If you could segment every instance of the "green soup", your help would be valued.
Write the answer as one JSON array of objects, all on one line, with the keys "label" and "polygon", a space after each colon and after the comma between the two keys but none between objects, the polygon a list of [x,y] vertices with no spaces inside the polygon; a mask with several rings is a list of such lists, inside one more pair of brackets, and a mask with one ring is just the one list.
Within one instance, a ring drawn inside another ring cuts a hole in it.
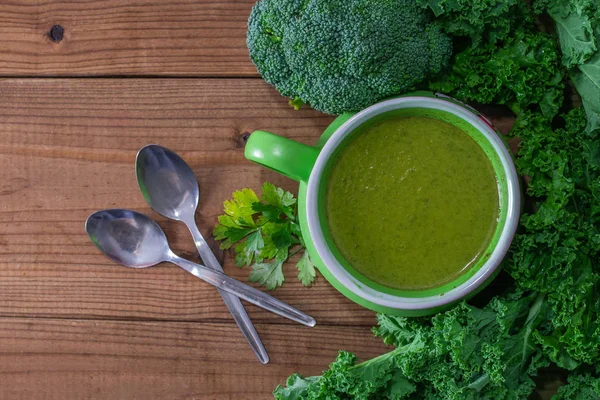
[{"label": "green soup", "polygon": [[479,145],[462,129],[438,119],[420,116],[398,116],[389,118],[366,128],[343,148],[332,169],[327,188],[327,217],[331,235],[340,252],[357,271],[374,281],[389,287],[407,290],[420,290],[440,286],[453,280],[469,269],[488,246],[496,227],[499,211],[498,186],[491,163]]}]

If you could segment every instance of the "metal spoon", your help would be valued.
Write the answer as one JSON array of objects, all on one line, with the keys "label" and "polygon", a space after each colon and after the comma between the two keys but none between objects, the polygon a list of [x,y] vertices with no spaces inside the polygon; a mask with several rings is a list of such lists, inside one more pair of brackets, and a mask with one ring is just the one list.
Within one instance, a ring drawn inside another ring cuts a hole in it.
[{"label": "metal spoon", "polygon": [[[158,213],[168,218],[184,222],[191,233],[202,260],[207,267],[223,273],[223,269],[197,227],[194,216],[199,202],[199,186],[195,174],[186,162],[175,153],[163,147],[156,145],[147,145],[139,151],[136,158],[136,172],[139,186],[148,204]],[[265,364],[269,362],[269,357],[250,319],[239,298],[223,291],[219,291],[223,300],[243,334],[261,363]]]},{"label": "metal spoon", "polygon": [[175,264],[199,278],[225,291],[233,294],[258,306],[277,314],[310,327],[314,326],[316,322],[313,318],[283,302],[252,287],[202,265],[196,264],[180,257],[173,253],[169,246],[165,235],[159,225],[148,217],[134,211],[119,209],[99,211],[89,216],[86,222],[86,230],[92,241],[103,253],[114,261],[128,267],[137,268],[144,268],[153,266],[162,262],[170,262]]}]

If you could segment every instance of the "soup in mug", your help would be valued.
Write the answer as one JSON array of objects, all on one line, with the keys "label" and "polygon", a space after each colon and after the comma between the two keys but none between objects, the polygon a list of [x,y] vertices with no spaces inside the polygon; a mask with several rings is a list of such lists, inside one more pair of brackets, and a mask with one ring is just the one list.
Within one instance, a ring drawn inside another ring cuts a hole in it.
[{"label": "soup in mug", "polygon": [[423,116],[395,116],[376,123],[364,129],[342,149],[332,168],[327,188],[326,211],[331,236],[340,253],[359,273],[380,284],[401,290],[420,290],[438,287],[454,280],[473,266],[489,245],[496,227],[499,214],[498,186],[491,162],[476,141],[460,128],[441,120]]}]

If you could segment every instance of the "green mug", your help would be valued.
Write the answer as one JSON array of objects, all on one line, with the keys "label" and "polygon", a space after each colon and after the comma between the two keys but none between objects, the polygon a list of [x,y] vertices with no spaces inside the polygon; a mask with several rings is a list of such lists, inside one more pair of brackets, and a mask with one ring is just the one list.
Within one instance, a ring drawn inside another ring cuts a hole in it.
[{"label": "green mug", "polygon": [[[306,246],[312,259],[323,276],[340,292],[360,305],[375,311],[407,316],[427,315],[447,309],[460,300],[472,296],[488,284],[500,270],[500,265],[507,252],[517,227],[520,213],[520,193],[518,177],[511,155],[506,145],[488,120],[466,105],[446,96],[425,92],[417,92],[378,103],[355,114],[345,114],[338,117],[325,131],[315,146],[310,146],[264,131],[254,131],[248,140],[245,150],[246,158],[280,173],[299,182],[298,203],[298,212],[301,229]],[[497,179],[500,206],[499,219],[491,242],[475,265],[454,280],[439,287],[423,290],[399,290],[382,285],[363,276],[341,257],[329,235],[325,213],[325,194],[323,178],[334,163],[335,152],[358,127],[375,117],[391,112],[407,115],[420,115],[441,119],[463,129],[479,144],[490,160]]]}]

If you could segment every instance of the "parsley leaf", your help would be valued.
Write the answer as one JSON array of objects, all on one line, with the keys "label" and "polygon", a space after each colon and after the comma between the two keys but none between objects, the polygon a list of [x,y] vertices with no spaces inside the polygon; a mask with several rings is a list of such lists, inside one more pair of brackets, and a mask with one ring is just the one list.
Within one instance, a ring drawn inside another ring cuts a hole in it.
[{"label": "parsley leaf", "polygon": [[252,189],[243,189],[232,194],[232,199],[224,202],[224,214],[218,217],[218,222],[213,232],[214,237],[221,242],[220,248],[225,249],[233,248],[236,254],[235,261],[239,267],[249,266],[253,269],[248,280],[264,285],[268,290],[272,290],[284,283],[283,264],[291,257],[299,252],[304,252],[297,266],[299,273],[298,278],[306,286],[310,286],[316,276],[315,266],[305,249],[297,218],[297,201],[293,194],[266,182],[262,188],[262,194],[260,199]]},{"label": "parsley leaf", "polygon": [[302,257],[296,266],[299,271],[298,278],[305,286],[309,286],[314,281],[316,274],[315,265],[312,261],[307,251],[305,251],[302,256]]},{"label": "parsley leaf", "polygon": [[252,282],[257,282],[261,285],[265,285],[268,290],[273,290],[277,287],[282,285],[284,278],[282,267],[283,263],[279,261],[268,263],[255,263],[252,267],[252,271],[248,279]]},{"label": "parsley leaf", "polygon": [[255,231],[247,236],[245,241],[241,242],[236,245],[234,249],[237,253],[236,258],[236,264],[240,266],[247,266],[251,265],[257,254],[260,254],[264,245],[264,240],[258,227]]}]

